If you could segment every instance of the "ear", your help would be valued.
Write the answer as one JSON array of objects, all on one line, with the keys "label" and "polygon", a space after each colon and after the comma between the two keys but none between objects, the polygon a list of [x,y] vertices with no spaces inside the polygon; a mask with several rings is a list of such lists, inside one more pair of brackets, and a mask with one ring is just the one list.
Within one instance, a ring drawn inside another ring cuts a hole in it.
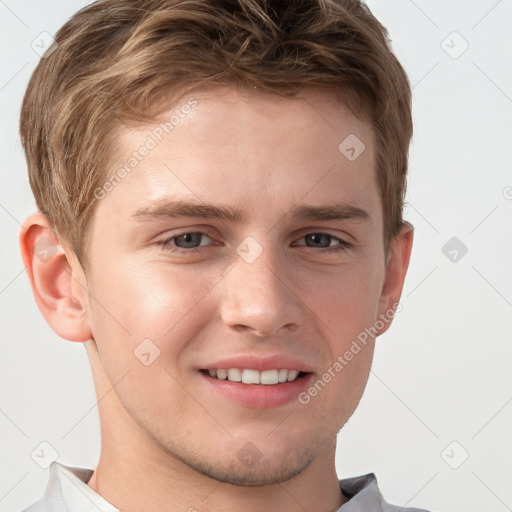
[{"label": "ear", "polygon": [[381,321],[384,326],[379,331],[378,335],[384,334],[391,325],[393,316],[399,302],[402,292],[403,286],[409,263],[413,242],[413,237],[414,229],[411,223],[406,222],[405,224],[391,241],[389,252],[386,263],[385,276],[379,302],[379,313],[381,320],[384,314],[387,321]]},{"label": "ear", "polygon": [[82,268],[75,255],[69,248],[65,248],[53,231],[47,217],[39,212],[29,216],[23,224],[19,239],[23,261],[29,278],[35,300],[41,312],[50,326],[60,337],[72,341],[85,341],[93,336],[86,320],[86,281]]}]

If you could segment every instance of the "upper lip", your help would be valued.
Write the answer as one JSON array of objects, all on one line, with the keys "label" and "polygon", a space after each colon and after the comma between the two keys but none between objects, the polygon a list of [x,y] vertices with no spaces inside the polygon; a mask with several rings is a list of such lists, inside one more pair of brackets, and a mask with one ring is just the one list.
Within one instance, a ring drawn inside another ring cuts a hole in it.
[{"label": "upper lip", "polygon": [[260,371],[275,369],[293,369],[305,372],[311,372],[312,370],[310,366],[301,361],[283,354],[277,354],[272,356],[262,357],[252,355],[235,356],[215,361],[207,364],[203,369],[227,369],[231,368],[248,369],[254,369]]}]

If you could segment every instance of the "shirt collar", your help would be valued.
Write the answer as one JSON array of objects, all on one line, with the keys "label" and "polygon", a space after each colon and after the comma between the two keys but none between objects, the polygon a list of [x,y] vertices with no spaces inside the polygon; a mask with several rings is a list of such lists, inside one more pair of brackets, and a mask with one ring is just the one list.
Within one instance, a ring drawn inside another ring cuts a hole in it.
[{"label": "shirt collar", "polygon": [[[49,479],[41,503],[45,505],[47,510],[58,512],[71,512],[77,510],[81,512],[119,512],[119,510],[90,488],[87,484],[93,473],[92,469],[67,466],[54,461],[50,467]],[[349,501],[340,507],[337,512],[384,512],[393,510],[384,500],[378,488],[376,477],[372,472],[365,475],[339,480],[340,488]],[[24,512],[32,512],[30,507]],[[39,509],[33,508],[34,512]]]},{"label": "shirt collar", "polygon": [[93,469],[66,466],[57,462],[52,462],[50,469],[49,480],[42,500],[45,505],[47,510],[51,510],[57,512],[71,512],[77,510],[81,512],[120,512],[117,508],[112,505],[90,488],[87,484],[93,473]]}]

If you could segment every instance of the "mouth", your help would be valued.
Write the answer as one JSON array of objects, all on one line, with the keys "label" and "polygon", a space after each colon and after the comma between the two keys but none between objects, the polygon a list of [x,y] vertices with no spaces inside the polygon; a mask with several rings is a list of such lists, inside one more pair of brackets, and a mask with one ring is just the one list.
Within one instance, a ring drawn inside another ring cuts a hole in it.
[{"label": "mouth", "polygon": [[249,385],[259,385],[268,386],[293,382],[304,377],[311,372],[306,372],[295,369],[272,369],[261,371],[249,368],[244,369],[240,368],[229,368],[225,369],[201,369],[202,373],[218,380],[225,380],[230,382],[241,383]]},{"label": "mouth", "polygon": [[217,396],[233,405],[254,409],[267,409],[280,407],[286,404],[291,405],[298,400],[299,395],[310,386],[313,378],[313,372],[302,371],[297,369],[279,368],[260,371],[253,368],[210,368],[199,370],[209,389]]}]

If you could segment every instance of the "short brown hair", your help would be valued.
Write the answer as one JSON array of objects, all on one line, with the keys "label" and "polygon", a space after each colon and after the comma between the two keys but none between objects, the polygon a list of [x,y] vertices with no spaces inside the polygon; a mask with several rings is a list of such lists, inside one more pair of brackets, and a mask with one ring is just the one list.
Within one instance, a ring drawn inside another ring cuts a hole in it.
[{"label": "short brown hair", "polygon": [[411,89],[405,72],[390,48],[388,33],[363,2],[356,0],[157,0],[99,0],[78,11],[56,34],[56,48],[39,62],[30,80],[23,102],[20,120],[20,133],[27,160],[30,182],[39,210],[46,215],[54,228],[71,246],[82,264],[86,263],[87,242],[96,202],[92,192],[104,183],[115,140],[116,129],[123,123],[144,123],[153,121],[172,100],[199,86],[239,84],[258,87],[292,98],[305,85],[324,86],[356,96],[376,135],[377,178],[383,202],[384,244],[387,254],[390,240],[404,223],[402,213],[405,194],[409,144],[412,136]]}]

